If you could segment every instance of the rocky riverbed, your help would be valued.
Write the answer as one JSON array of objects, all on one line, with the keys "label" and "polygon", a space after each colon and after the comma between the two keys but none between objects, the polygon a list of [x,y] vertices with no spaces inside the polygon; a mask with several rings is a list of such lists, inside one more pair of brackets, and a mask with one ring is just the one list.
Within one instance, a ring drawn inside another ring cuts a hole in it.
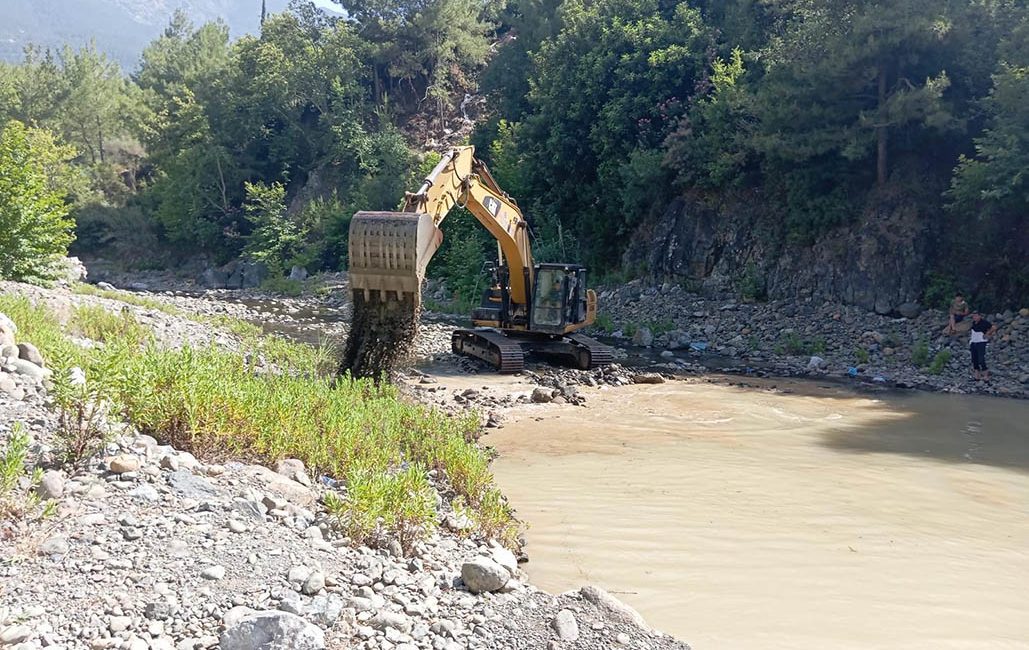
[{"label": "rocky riverbed", "polygon": [[[2,318],[4,360],[0,366],[0,442],[7,446],[16,427],[30,436],[28,465],[43,473],[33,491],[54,513],[38,521],[8,520],[0,523],[0,646],[31,650],[39,648],[355,648],[392,650],[482,648],[686,648],[684,644],[649,628],[636,613],[595,586],[555,596],[528,585],[514,555],[491,540],[469,536],[461,518],[439,500],[440,529],[406,553],[395,540],[379,548],[355,547],[340,531],[322,503],[334,484],[329,477],[311,476],[298,460],[285,460],[272,469],[231,459],[199,459],[151,438],[114,419],[102,423],[111,442],[77,467],[58,464],[55,451],[61,446],[46,362],[18,343],[17,329]],[[241,338],[197,317],[221,314],[260,320],[264,311],[245,304],[188,295],[150,296],[165,307],[133,304],[107,297],[0,282],[0,292],[24,295],[65,317],[77,306],[90,305],[129,313],[153,330],[158,345],[211,344],[240,350]],[[574,395],[566,388],[531,389],[528,400],[540,404]],[[461,409],[478,403],[469,393]]]},{"label": "rocky riverbed", "polygon": [[698,365],[759,376],[807,376],[817,378],[834,378],[845,382],[953,393],[980,393],[1023,398],[1029,397],[1029,307],[984,316],[999,329],[987,349],[992,381],[980,383],[971,379],[967,331],[954,336],[942,334],[948,314],[913,304],[901,305],[902,314],[884,315],[851,306],[812,300],[749,303],[727,296],[718,299],[700,296],[674,284],[655,286],[636,281],[601,291],[599,298],[606,332],[617,341],[653,352],[669,371]]}]

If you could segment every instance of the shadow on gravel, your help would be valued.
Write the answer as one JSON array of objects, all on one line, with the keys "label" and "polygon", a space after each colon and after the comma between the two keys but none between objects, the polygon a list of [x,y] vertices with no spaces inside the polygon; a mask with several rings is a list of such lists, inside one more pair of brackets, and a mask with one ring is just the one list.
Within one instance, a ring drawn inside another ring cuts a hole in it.
[{"label": "shadow on gravel", "polygon": [[927,458],[952,463],[969,463],[1006,468],[1029,473],[1029,401],[977,396],[915,394],[909,395],[894,394],[884,400],[889,407],[906,415],[902,418],[880,421],[870,425],[830,431],[824,435],[823,444],[841,452],[898,454]]}]

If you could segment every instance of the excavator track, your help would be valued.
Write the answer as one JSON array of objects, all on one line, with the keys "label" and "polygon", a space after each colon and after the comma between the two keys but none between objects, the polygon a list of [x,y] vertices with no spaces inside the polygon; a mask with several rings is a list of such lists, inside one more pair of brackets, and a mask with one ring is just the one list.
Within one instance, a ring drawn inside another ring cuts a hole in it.
[{"label": "excavator track", "polygon": [[609,346],[584,335],[580,334],[572,334],[565,337],[570,340],[578,347],[587,348],[589,357],[588,369],[609,365],[613,360],[613,349]]},{"label": "excavator track", "polygon": [[502,373],[513,373],[521,371],[524,367],[524,352],[519,342],[511,339],[494,330],[487,329],[466,330],[462,329],[453,331],[452,338],[452,350],[456,354],[474,357],[492,365],[496,370]]}]

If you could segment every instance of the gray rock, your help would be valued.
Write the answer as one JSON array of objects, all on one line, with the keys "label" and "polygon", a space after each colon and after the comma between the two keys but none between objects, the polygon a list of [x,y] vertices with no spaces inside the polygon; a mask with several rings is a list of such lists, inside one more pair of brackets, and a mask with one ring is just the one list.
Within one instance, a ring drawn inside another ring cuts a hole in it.
[{"label": "gray rock", "polygon": [[219,580],[223,579],[226,573],[225,567],[220,565],[212,565],[202,569],[200,574],[202,578],[209,580]]},{"label": "gray rock", "polygon": [[41,367],[45,367],[44,359],[38,349],[33,344],[26,342],[24,342],[17,345],[19,352],[19,358],[30,362]]},{"label": "gray rock", "polygon": [[289,275],[289,279],[295,281],[303,281],[307,279],[308,273],[306,269],[302,266],[294,265],[291,269]]},{"label": "gray rock", "polygon": [[38,549],[40,554],[50,556],[58,556],[67,554],[69,550],[69,545],[67,539],[62,536],[54,536],[49,538],[39,545]]},{"label": "gray rock", "polygon": [[902,316],[909,319],[914,319],[921,313],[922,309],[921,305],[916,302],[907,302],[900,304],[897,308],[897,312]]},{"label": "gray rock", "polygon": [[41,481],[36,487],[36,491],[40,498],[45,499],[60,499],[64,493],[65,483],[63,475],[58,470],[49,470],[43,474]]},{"label": "gray rock", "polygon": [[304,602],[301,596],[295,592],[290,591],[284,593],[277,606],[279,610],[298,615],[302,615],[304,610]]},{"label": "gray rock", "polygon": [[315,595],[322,591],[325,587],[325,577],[323,573],[319,571],[314,571],[303,581],[301,588],[301,592],[306,595]]},{"label": "gray rock", "polygon": [[461,570],[462,580],[472,593],[493,592],[502,589],[510,578],[510,574],[506,568],[487,558],[479,557],[463,564]]},{"label": "gray rock", "polygon": [[[0,360],[7,358],[18,358],[20,353],[18,346],[11,342],[6,342],[0,339]],[[0,333],[0,337],[4,336]]]},{"label": "gray rock", "polygon": [[96,285],[99,289],[107,291],[116,291],[116,287],[115,287],[109,283],[105,282],[98,282]]},{"label": "gray rock", "polygon": [[144,484],[138,486],[127,493],[133,498],[141,501],[153,503],[159,501],[161,497],[158,491],[152,486],[148,484]]},{"label": "gray rock", "polygon": [[368,624],[374,628],[380,630],[384,630],[388,628],[392,628],[406,634],[411,628],[413,623],[409,616],[397,612],[383,611],[379,611],[368,620]]},{"label": "gray rock", "polygon": [[235,606],[223,615],[222,620],[225,627],[229,628],[237,624],[246,617],[256,613],[253,609],[243,606]]},{"label": "gray rock", "polygon": [[551,621],[551,628],[556,632],[558,637],[561,641],[572,642],[576,641],[579,637],[579,630],[578,625],[573,613],[567,609],[562,609],[558,613]]},{"label": "gray rock", "polygon": [[344,608],[344,603],[340,597],[333,595],[326,596],[316,596],[307,608],[307,614],[317,623],[326,627],[330,627],[334,625],[341,615]]},{"label": "gray rock", "polygon": [[174,607],[169,603],[165,601],[156,601],[147,604],[144,609],[144,616],[149,619],[161,621],[171,618],[174,614]]},{"label": "gray rock", "polygon": [[630,606],[623,603],[600,587],[592,585],[588,585],[581,588],[579,592],[581,597],[592,604],[604,613],[605,618],[610,618],[625,624],[632,624],[645,631],[650,631],[649,627],[642,616]]},{"label": "gray rock", "polygon": [[263,611],[245,617],[226,629],[219,639],[219,649],[224,650],[322,650],[325,646],[324,633],[320,628],[291,613],[280,611]]},{"label": "gray rock", "polygon": [[637,384],[660,384],[665,383],[664,377],[658,373],[641,373],[633,376],[633,382]]},{"label": "gray rock", "polygon": [[290,458],[280,460],[276,464],[275,471],[280,474],[289,478],[305,486],[311,486],[311,481],[307,473],[303,462],[298,459]]},{"label": "gray rock", "polygon": [[5,314],[0,311],[0,329],[4,332],[8,333],[12,336],[17,333],[18,329],[14,321]]},{"label": "gray rock", "polygon": [[195,475],[187,470],[181,469],[167,474],[167,480],[170,486],[177,492],[187,497],[199,499],[216,494],[217,490],[205,479]]},{"label": "gray rock", "polygon": [[632,338],[633,344],[638,346],[647,347],[652,346],[654,338],[651,330],[647,327],[639,327],[634,334]]},{"label": "gray rock", "polygon": [[531,399],[535,403],[550,403],[553,399],[553,391],[551,388],[541,387],[537,387],[533,391]]},{"label": "gray rock", "polygon": [[15,645],[23,642],[29,639],[33,633],[30,627],[22,625],[10,625],[0,629],[0,645]]},{"label": "gray rock", "polygon": [[15,373],[30,377],[39,380],[45,379],[52,375],[51,371],[24,359],[17,358],[15,359],[9,359],[8,363],[13,367]]},{"label": "gray rock", "polygon": [[21,397],[24,397],[24,391],[20,389],[12,377],[0,371],[0,393],[8,395],[12,397],[17,393],[21,393]]}]

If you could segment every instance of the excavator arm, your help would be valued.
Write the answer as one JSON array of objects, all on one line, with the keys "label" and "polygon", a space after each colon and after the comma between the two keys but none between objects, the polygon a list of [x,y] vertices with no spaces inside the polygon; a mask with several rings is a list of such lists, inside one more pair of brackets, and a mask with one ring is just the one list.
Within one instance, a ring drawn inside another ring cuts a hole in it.
[{"label": "excavator arm", "polygon": [[497,240],[502,263],[508,268],[511,301],[517,305],[527,306],[531,298],[533,263],[527,223],[515,201],[500,189],[484,164],[475,159],[473,146],[454,147],[444,155],[416,193],[407,193],[403,212],[358,212],[351,222],[349,245],[351,290],[356,291],[393,291],[400,297],[408,293],[418,305],[421,285],[429,262],[442,242],[441,224],[454,207],[465,207]]}]

